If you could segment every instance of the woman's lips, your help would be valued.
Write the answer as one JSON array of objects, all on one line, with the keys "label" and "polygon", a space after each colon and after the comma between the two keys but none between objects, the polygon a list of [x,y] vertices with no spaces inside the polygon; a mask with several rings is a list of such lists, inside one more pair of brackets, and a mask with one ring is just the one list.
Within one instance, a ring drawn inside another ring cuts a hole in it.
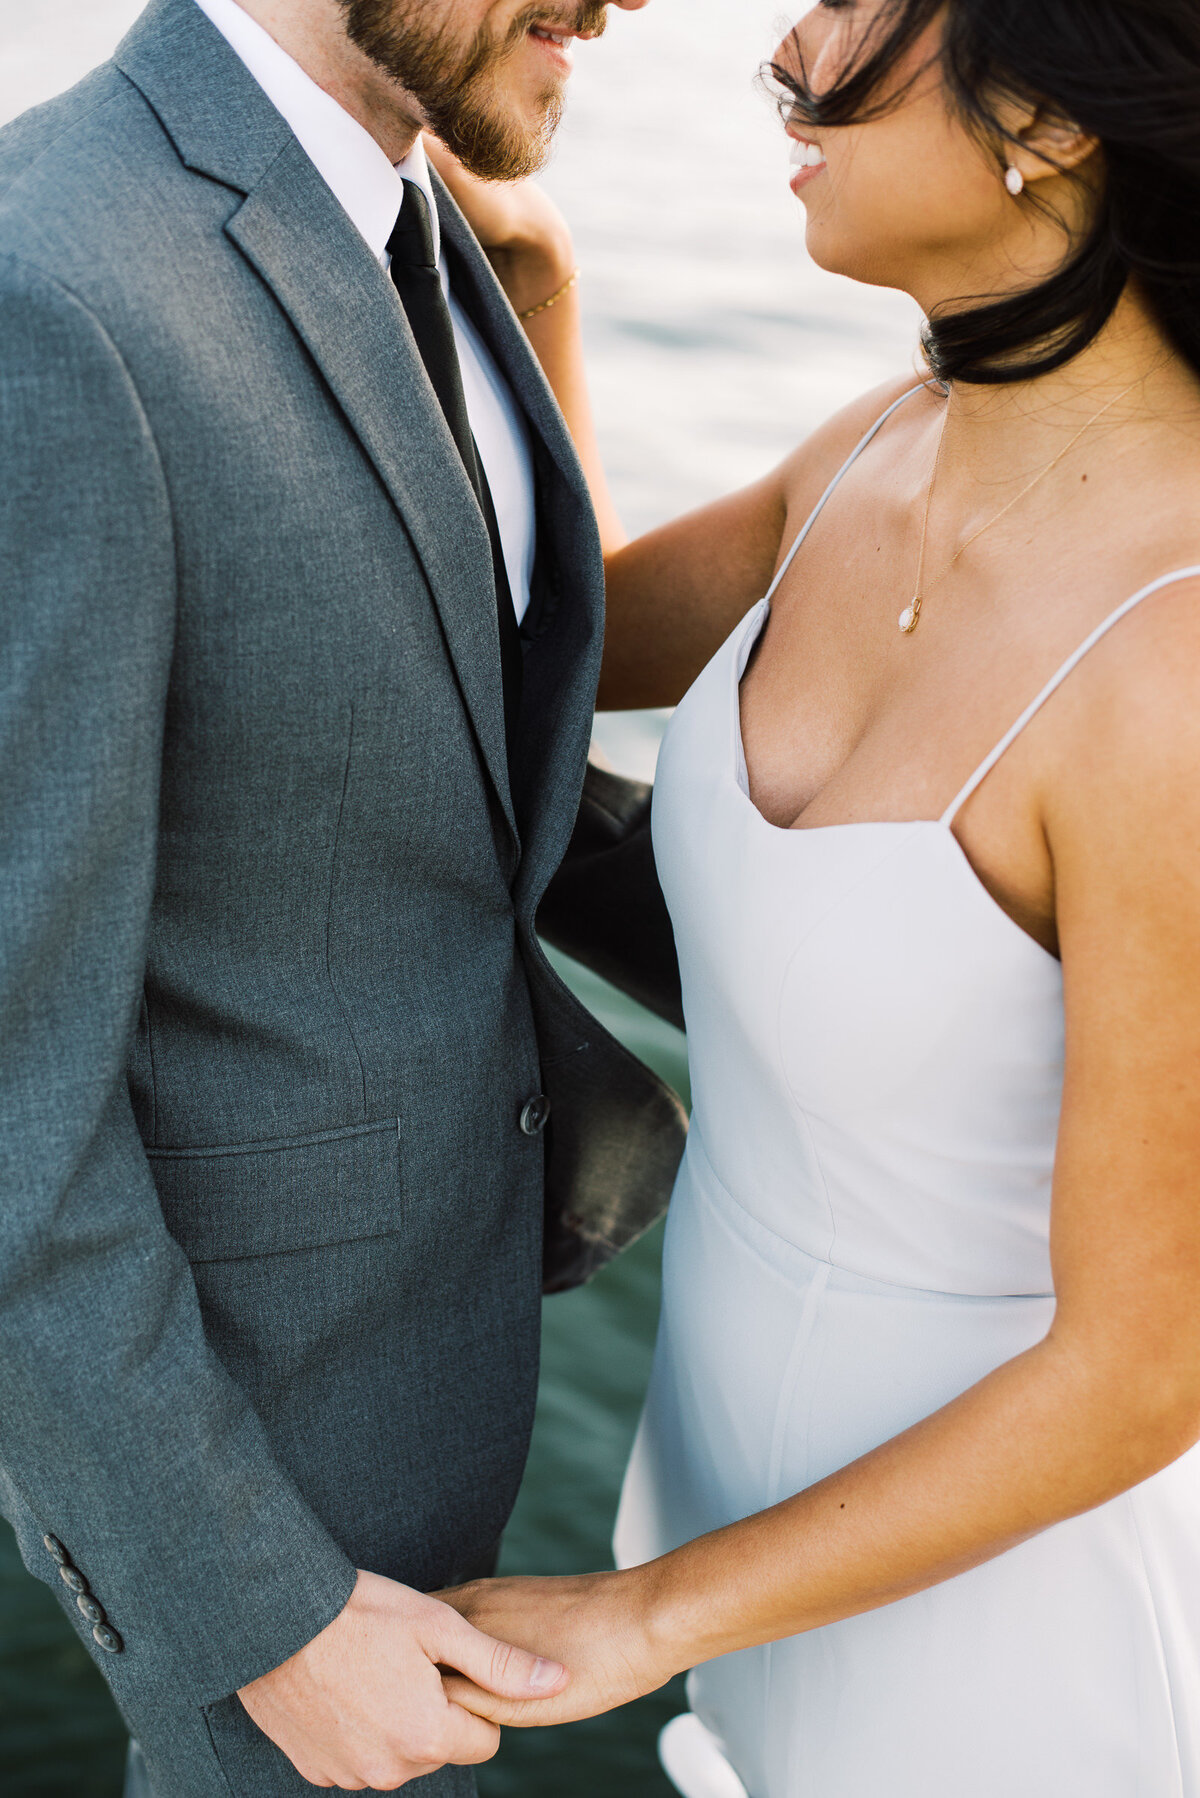
[{"label": "woman's lips", "polygon": [[791,157],[792,169],[791,185],[793,192],[798,193],[826,170],[826,162],[820,146],[811,140],[794,137]]}]

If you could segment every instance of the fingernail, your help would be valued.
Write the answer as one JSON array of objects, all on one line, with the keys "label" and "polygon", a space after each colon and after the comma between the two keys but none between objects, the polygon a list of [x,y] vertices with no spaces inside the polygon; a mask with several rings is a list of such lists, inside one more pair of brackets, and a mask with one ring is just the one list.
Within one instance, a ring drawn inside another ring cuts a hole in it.
[{"label": "fingernail", "polygon": [[546,1691],[557,1685],[561,1679],[565,1669],[561,1664],[553,1661],[539,1658],[532,1671],[529,1680],[529,1687],[536,1692]]}]

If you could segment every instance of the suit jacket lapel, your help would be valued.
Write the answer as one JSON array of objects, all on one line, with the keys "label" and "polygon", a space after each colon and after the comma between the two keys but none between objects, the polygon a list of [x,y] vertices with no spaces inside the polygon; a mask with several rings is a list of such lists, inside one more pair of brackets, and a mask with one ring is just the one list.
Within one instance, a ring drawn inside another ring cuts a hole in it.
[{"label": "suit jacket lapel", "polygon": [[434,394],[392,284],[297,145],[284,152],[226,229],[269,286],[306,344],[398,508],[425,571],[481,752],[514,833],[516,829],[509,786],[499,642],[491,551],[487,530],[446,421]]},{"label": "suit jacket lapel", "polygon": [[507,763],[499,644],[490,543],[480,511],[391,282],[285,124],[234,53],[191,0],[156,0],[118,52],[118,64],[145,94],[187,165],[247,195],[226,226],[227,234],[267,284],[309,351],[399,511],[427,577],[477,741],[510,828],[516,834]]},{"label": "suit jacket lapel", "polygon": [[515,770],[524,841],[517,893],[539,895],[564,855],[574,826],[579,789],[589,749],[604,622],[603,563],[587,483],[558,405],[490,265],[446,188],[434,175],[443,237],[456,251],[454,279],[466,278],[470,291],[460,295],[509,382],[533,432],[539,479],[539,562],[553,589],[551,628],[533,645],[526,662],[525,702]]},{"label": "suit jacket lapel", "polygon": [[443,237],[457,252],[459,266],[471,287],[465,299],[533,429],[548,450],[565,481],[586,495],[586,482],[559,407],[523,331],[487,259],[461,213],[438,174],[431,169]]}]

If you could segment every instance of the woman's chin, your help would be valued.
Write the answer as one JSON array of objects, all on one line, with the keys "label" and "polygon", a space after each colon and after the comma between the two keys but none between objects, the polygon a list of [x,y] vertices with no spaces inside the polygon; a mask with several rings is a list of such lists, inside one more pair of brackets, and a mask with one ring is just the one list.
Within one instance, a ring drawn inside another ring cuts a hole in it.
[{"label": "woman's chin", "polygon": [[861,245],[847,242],[843,234],[832,232],[819,219],[809,215],[806,232],[806,247],[813,262],[823,271],[857,280],[862,278],[859,272],[865,261]]},{"label": "woman's chin", "polygon": [[908,285],[896,265],[896,260],[858,239],[848,239],[845,234],[832,232],[818,220],[810,216],[806,233],[806,246],[813,263],[825,272],[841,276],[867,286],[909,291]]}]

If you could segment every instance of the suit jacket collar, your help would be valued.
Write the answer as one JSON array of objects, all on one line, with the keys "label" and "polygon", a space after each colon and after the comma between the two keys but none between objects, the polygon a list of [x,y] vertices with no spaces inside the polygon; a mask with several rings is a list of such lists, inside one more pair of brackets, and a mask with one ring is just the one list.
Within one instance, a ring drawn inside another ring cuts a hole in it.
[{"label": "suit jacket collar", "polygon": [[465,219],[434,171],[443,236],[455,253],[454,286],[506,375],[533,429],[538,473],[539,587],[545,590],[551,613],[550,628],[527,656],[522,730],[514,770],[525,841],[517,892],[518,902],[535,907],[567,850],[574,826],[592,733],[594,704],[604,632],[604,568],[588,486],[563,417],[523,330]]},{"label": "suit jacket collar", "polygon": [[155,0],[115,55],[118,66],[143,93],[187,166],[246,195],[225,226],[227,235],[262,277],[308,349],[401,515],[427,578],[481,752],[514,839],[517,834],[509,781],[490,543],[484,521],[391,282],[287,126],[230,46],[192,0]]},{"label": "suit jacket collar", "polygon": [[114,53],[114,63],[143,94],[187,167],[243,194],[249,194],[293,137],[290,129],[234,51],[192,0],[152,0]]}]

